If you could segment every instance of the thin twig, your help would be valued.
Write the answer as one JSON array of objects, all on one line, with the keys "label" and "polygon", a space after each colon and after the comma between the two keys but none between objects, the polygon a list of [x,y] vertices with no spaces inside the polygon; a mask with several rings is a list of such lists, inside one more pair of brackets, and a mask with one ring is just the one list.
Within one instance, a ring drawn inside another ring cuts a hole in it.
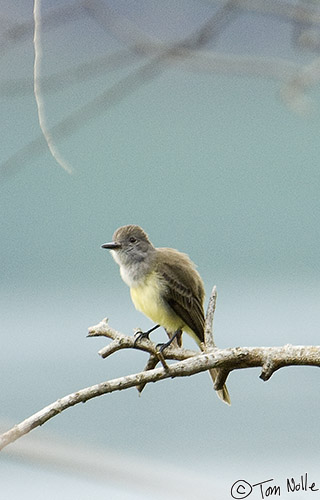
[{"label": "thin twig", "polygon": [[[64,90],[70,86],[90,79],[94,79],[101,74],[109,73],[136,63],[138,59],[133,56],[128,49],[119,49],[121,50],[110,51],[104,55],[57,72],[51,74],[47,76],[37,77],[41,86],[42,95],[56,92],[60,90]],[[25,95],[33,91],[33,81],[29,78],[15,78],[0,82],[0,88],[1,94],[10,97]]]},{"label": "thin twig", "polygon": [[44,102],[41,91],[40,80],[40,68],[42,57],[41,32],[41,23],[40,0],[34,0],[34,8],[33,12],[34,18],[34,36],[33,40],[34,50],[34,94],[37,107],[39,124],[43,135],[45,139],[50,152],[52,156],[61,167],[70,174],[72,169],[65,159],[61,156],[54,143],[54,139],[47,124]]},{"label": "thin twig", "polygon": [[[137,342],[135,336],[128,336],[112,328],[108,323],[108,319],[104,318],[101,322],[96,325],[89,328],[87,337],[106,337],[112,339],[113,342],[100,350],[98,354],[103,358],[105,358],[117,351],[128,348],[132,348],[144,351],[154,356],[158,356],[158,351],[154,343],[147,339],[142,339]],[[166,359],[177,360],[182,360],[187,359],[198,354],[198,352],[187,349],[178,348],[171,345],[170,347],[165,350],[165,355]]]},{"label": "thin twig", "polygon": [[[220,23],[224,27],[241,9],[256,10],[275,15],[283,15],[289,19],[302,20],[311,20],[319,23],[319,16],[313,19],[314,10],[297,8],[289,4],[280,4],[274,1],[252,1],[238,0],[227,2],[207,21],[200,28],[180,42],[175,43],[170,46],[160,43],[148,43],[151,37],[145,34],[131,23],[128,50],[153,56],[146,64],[126,76],[113,86],[51,128],[47,130],[46,143],[41,135],[23,147],[0,165],[0,181],[4,181],[33,159],[43,152],[48,143],[48,137],[52,138],[51,144],[69,136],[83,124],[89,120],[98,116],[110,107],[117,104],[137,89],[161,73],[169,63],[178,61],[193,70],[207,70],[216,72],[249,74],[275,78],[285,82],[292,81],[304,71],[303,66],[286,60],[245,57],[234,57],[224,54],[215,53],[207,54],[197,50],[210,40],[214,39],[220,32]],[[300,93],[297,100],[296,92],[292,92],[291,88],[282,92],[283,99],[292,109],[305,108],[305,104]],[[44,19],[45,25],[50,27],[50,16],[61,21],[59,9],[46,15]],[[82,1],[81,6],[82,12],[87,11],[94,5],[100,5],[95,2]],[[118,33],[125,20],[120,16],[113,13]],[[36,81],[40,82],[36,62],[35,67]],[[40,46],[36,42],[35,48],[39,55]],[[41,104],[38,98],[38,107],[41,116]],[[313,81],[318,81],[316,73]],[[39,23],[34,27],[39,29]]]}]

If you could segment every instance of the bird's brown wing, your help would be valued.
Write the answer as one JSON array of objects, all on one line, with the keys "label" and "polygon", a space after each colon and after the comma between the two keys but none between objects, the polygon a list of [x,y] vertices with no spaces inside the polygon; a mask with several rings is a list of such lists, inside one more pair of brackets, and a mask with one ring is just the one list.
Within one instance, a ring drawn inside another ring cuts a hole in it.
[{"label": "bird's brown wing", "polygon": [[183,280],[177,275],[175,267],[174,273],[168,264],[162,264],[160,273],[167,285],[164,298],[173,310],[194,333],[202,343],[204,340],[204,322],[205,322],[202,302],[203,298],[202,294],[198,297],[193,294],[191,289],[184,285]]}]

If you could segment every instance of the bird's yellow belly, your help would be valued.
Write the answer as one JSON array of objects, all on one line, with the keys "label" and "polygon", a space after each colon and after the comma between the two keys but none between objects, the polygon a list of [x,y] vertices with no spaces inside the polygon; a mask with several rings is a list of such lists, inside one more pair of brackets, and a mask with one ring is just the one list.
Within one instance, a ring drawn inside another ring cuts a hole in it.
[{"label": "bird's yellow belly", "polygon": [[161,296],[162,290],[161,283],[155,274],[148,277],[144,283],[138,286],[130,288],[131,297],[136,309],[140,311],[148,317],[154,322],[164,327],[167,331],[172,333],[184,326],[183,322],[165,302]]}]

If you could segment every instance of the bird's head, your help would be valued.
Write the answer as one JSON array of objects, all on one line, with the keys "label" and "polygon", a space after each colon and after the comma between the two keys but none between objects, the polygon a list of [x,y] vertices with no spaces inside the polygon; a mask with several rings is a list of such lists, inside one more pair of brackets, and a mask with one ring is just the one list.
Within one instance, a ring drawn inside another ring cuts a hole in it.
[{"label": "bird's head", "polygon": [[129,266],[134,263],[138,263],[144,261],[148,256],[152,254],[155,249],[147,235],[139,225],[127,225],[119,228],[114,233],[112,242],[102,245],[102,247],[111,250],[112,256],[119,265]]}]

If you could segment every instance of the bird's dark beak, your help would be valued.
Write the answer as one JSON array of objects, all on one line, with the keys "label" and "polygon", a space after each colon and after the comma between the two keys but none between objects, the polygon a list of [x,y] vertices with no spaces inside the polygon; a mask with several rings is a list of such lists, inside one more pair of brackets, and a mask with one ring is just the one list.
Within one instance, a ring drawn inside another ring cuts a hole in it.
[{"label": "bird's dark beak", "polygon": [[101,248],[104,248],[112,250],[112,249],[115,250],[121,248],[121,244],[119,243],[113,242],[109,242],[111,243],[108,243],[101,245]]}]

